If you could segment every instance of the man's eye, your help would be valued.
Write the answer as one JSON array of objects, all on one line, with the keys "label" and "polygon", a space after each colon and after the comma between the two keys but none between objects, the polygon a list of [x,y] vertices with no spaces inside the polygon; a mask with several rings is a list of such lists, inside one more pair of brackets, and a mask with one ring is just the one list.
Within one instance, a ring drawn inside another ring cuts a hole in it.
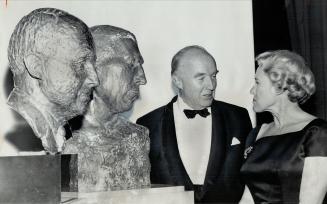
[{"label": "man's eye", "polygon": [[85,71],[85,65],[86,67],[85,62],[77,62],[79,63],[74,63],[73,66],[75,70],[76,73],[79,74],[83,74]]},{"label": "man's eye", "polygon": [[79,63],[75,64],[75,67],[76,71],[80,72],[81,71],[84,69],[84,63]]},{"label": "man's eye", "polygon": [[139,66],[135,64],[132,64],[127,67],[133,72],[137,72],[138,70],[138,68]]}]

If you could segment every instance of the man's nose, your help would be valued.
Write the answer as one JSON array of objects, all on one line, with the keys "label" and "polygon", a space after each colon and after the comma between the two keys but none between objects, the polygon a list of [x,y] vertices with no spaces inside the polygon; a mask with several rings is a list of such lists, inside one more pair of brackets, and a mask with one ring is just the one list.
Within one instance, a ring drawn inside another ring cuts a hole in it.
[{"label": "man's nose", "polygon": [[95,87],[99,85],[99,81],[98,76],[95,70],[95,66],[91,63],[87,65],[86,68],[87,75],[86,82],[87,83],[91,86],[89,87]]},{"label": "man's nose", "polygon": [[210,77],[207,81],[207,89],[212,90],[214,90],[216,85],[216,79],[211,79]]},{"label": "man's nose", "polygon": [[144,71],[142,66],[139,66],[137,70],[137,72],[135,78],[135,83],[139,85],[145,85],[147,82]]}]

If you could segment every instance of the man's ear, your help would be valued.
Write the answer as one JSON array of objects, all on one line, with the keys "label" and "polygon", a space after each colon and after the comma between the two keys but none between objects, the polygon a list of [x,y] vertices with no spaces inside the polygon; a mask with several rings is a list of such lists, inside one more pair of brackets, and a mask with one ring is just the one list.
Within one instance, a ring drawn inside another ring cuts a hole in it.
[{"label": "man's ear", "polygon": [[172,77],[172,81],[175,86],[179,89],[183,89],[183,84],[180,78],[177,76],[173,74]]},{"label": "man's ear", "polygon": [[34,54],[30,54],[24,58],[24,63],[27,71],[29,75],[33,78],[41,80],[41,76],[42,68],[43,64],[40,58]]}]

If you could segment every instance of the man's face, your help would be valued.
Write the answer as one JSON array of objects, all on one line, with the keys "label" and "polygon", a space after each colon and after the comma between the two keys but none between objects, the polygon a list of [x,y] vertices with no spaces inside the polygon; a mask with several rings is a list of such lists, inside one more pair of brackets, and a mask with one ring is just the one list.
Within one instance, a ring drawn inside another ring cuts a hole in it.
[{"label": "man's face", "polygon": [[211,106],[212,101],[214,97],[216,86],[216,77],[217,71],[216,66],[214,62],[211,57],[203,53],[199,52],[192,53],[188,53],[183,56],[180,60],[177,69],[173,75],[178,82],[174,84],[180,89],[180,95],[184,102],[194,109],[202,109]]},{"label": "man's face", "polygon": [[51,41],[52,45],[48,45],[49,49],[52,47],[57,47],[56,50],[52,50],[52,55],[45,57],[42,73],[42,77],[39,82],[41,90],[44,94],[56,107],[65,118],[68,119],[85,112],[87,105],[90,100],[90,96],[94,87],[98,85],[98,79],[94,67],[95,59],[95,55],[88,42],[79,40],[72,31],[72,36],[56,34],[57,36]]},{"label": "man's face", "polygon": [[97,69],[99,74],[100,84],[95,91],[102,99],[107,105],[110,110],[117,113],[124,112],[132,108],[134,102],[139,96],[139,86],[146,84],[146,80],[144,72],[142,65],[143,63],[143,59],[137,47],[136,43],[129,39],[125,39],[119,43],[119,50],[116,50],[115,57],[113,58],[101,59],[101,61],[98,65]]}]

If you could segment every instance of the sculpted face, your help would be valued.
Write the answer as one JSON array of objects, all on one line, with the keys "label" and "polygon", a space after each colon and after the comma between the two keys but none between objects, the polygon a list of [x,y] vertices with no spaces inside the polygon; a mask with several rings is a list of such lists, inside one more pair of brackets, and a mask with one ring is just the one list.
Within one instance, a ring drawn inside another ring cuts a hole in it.
[{"label": "sculpted face", "polygon": [[268,77],[266,73],[265,74],[262,68],[264,64],[258,68],[256,72],[255,79],[255,85],[252,87],[250,92],[253,96],[253,110],[256,112],[261,112],[269,110],[272,105],[274,104],[276,97],[276,95],[272,83]]},{"label": "sculpted face", "polygon": [[83,113],[86,109],[87,105],[90,100],[90,95],[94,87],[98,86],[98,79],[94,68],[95,58],[94,52],[89,44],[85,41],[78,40],[78,38],[72,32],[70,36],[65,35],[61,36],[58,32],[58,37],[51,42],[56,44],[57,49],[52,52],[51,56],[47,56],[44,64],[41,76],[42,76],[42,80],[39,81],[40,88],[43,93],[48,99],[51,102],[59,108],[65,116],[72,117]]},{"label": "sculpted face", "polygon": [[201,52],[194,51],[190,51],[183,56],[182,56],[178,64],[178,67],[176,71],[173,75],[173,80],[174,84],[178,87],[180,91],[180,95],[186,104],[188,104],[191,108],[196,109],[202,109],[211,106],[214,97],[216,86],[216,75],[218,71],[214,62],[212,58],[206,54]]},{"label": "sculpted face", "polygon": [[119,42],[115,50],[115,56],[112,58],[104,57],[103,59],[99,59],[100,63],[99,62],[97,68],[99,75],[100,84],[95,91],[102,99],[108,106],[111,111],[118,113],[126,111],[132,108],[134,102],[139,96],[139,86],[146,84],[146,80],[144,72],[142,65],[143,63],[143,59],[139,51],[136,43],[130,39],[124,39]]}]

